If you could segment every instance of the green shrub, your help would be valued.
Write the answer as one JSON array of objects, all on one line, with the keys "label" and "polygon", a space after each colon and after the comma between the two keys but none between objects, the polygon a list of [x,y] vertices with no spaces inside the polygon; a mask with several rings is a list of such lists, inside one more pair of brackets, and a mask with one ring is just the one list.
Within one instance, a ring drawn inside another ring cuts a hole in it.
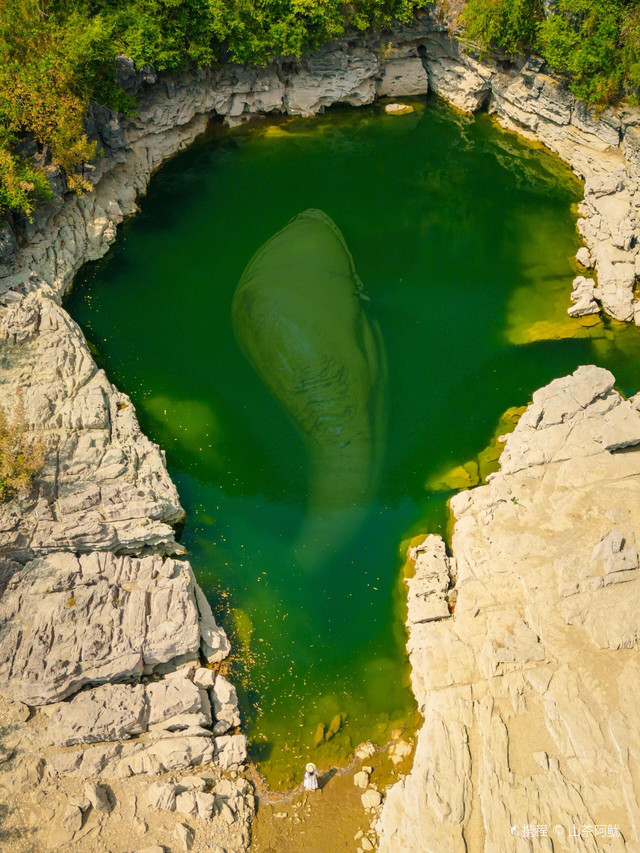
[{"label": "green shrub", "polygon": [[358,27],[387,26],[395,19],[409,21],[415,10],[428,4],[429,0],[271,0],[0,0],[0,216],[12,209],[31,214],[37,201],[51,196],[44,174],[17,153],[16,142],[28,135],[47,148],[52,160],[66,170],[70,188],[80,192],[91,188],[77,170],[82,163],[95,155],[95,145],[88,141],[82,123],[91,100],[122,111],[132,111],[132,100],[115,85],[113,59],[123,52],[139,66],[148,62],[160,70],[181,68],[189,65],[206,66],[222,60],[262,64],[275,55],[299,55],[305,49],[342,33],[348,24]]},{"label": "green shrub", "polygon": [[618,0],[559,0],[556,12],[548,18],[540,29],[540,44],[542,53],[552,67],[570,75],[572,89],[577,96],[591,103],[608,103],[618,98],[625,91],[628,75],[622,55],[624,39],[623,30],[626,4]]},{"label": "green shrub", "polygon": [[538,51],[554,71],[566,74],[575,95],[588,103],[603,105],[627,96],[636,101],[640,84],[640,0],[557,0],[551,13],[545,19],[539,0],[469,0],[463,15],[463,23],[468,38],[484,49],[499,48],[511,53],[521,53],[527,50]]},{"label": "green shrub", "polygon": [[462,13],[461,20],[467,38],[480,45],[484,51],[497,48],[511,54],[521,53],[535,46],[537,39],[538,26],[545,17],[541,0],[470,0]]},{"label": "green shrub", "polygon": [[23,400],[19,393],[11,418],[0,407],[0,503],[8,500],[29,484],[32,478],[43,466],[45,459],[45,450],[42,442],[28,435],[25,422]]},{"label": "green shrub", "polygon": [[[46,175],[42,171],[35,169],[30,161],[11,153],[9,145],[13,138],[6,134],[4,144],[0,143],[0,211],[14,210],[24,212],[29,218],[37,202],[50,199],[52,194]],[[0,140],[3,133],[0,128]]]}]

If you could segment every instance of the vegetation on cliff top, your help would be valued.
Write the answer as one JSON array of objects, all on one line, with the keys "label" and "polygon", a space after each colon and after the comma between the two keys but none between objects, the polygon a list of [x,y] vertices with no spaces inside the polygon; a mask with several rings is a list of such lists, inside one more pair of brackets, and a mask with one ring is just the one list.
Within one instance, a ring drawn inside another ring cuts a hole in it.
[{"label": "vegetation on cliff top", "polygon": [[[119,53],[131,57],[138,66],[148,63],[160,70],[175,69],[193,64],[202,66],[225,60],[262,63],[275,55],[299,55],[305,47],[316,45],[343,32],[346,26],[361,28],[389,25],[395,19],[406,21],[429,0],[295,0],[3,0],[0,4],[0,216],[11,210],[29,215],[38,201],[52,196],[45,170],[51,163],[63,166],[70,188],[81,192],[88,184],[76,169],[95,154],[95,145],[85,136],[84,119],[90,101],[125,111],[132,109],[133,103],[115,83],[114,59]],[[36,157],[25,139],[37,142]]]},{"label": "vegetation on cliff top", "polygon": [[[134,108],[133,100],[115,83],[114,60],[119,53],[131,57],[138,66],[149,63],[160,71],[227,60],[262,64],[274,55],[299,55],[303,50],[344,32],[346,26],[361,28],[388,26],[394,20],[408,21],[416,11],[434,0],[194,0],[1,0],[0,5],[0,218],[9,211],[29,217],[38,201],[52,197],[49,179],[62,166],[69,187],[79,192],[89,186],[79,169],[95,155],[95,144],[87,138],[84,123],[88,106],[92,101],[126,112]],[[469,0],[462,18],[468,38],[487,49],[498,48],[512,54],[530,49],[540,52],[553,68],[570,76],[573,92],[590,103],[609,103],[626,94],[636,95],[640,84],[640,0],[551,0],[552,13],[545,17],[542,0]]]},{"label": "vegetation on cliff top", "polygon": [[555,71],[568,75],[571,89],[577,97],[591,104],[607,105],[627,96],[637,102],[640,85],[640,0],[553,0],[547,4],[549,12],[546,16],[542,0],[469,0],[463,13],[462,20],[467,37],[487,50],[497,48],[511,54],[532,50],[540,54]]}]

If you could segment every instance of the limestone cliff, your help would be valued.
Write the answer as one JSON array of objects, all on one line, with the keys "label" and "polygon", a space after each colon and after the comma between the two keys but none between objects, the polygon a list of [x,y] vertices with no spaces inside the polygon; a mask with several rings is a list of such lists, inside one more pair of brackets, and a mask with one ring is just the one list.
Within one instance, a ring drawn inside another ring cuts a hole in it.
[{"label": "limestone cliff", "polygon": [[[534,394],[533,401],[506,442],[499,471],[487,485],[459,493],[451,502],[456,520],[449,557],[440,537],[431,536],[416,550],[415,575],[409,582],[409,648],[414,691],[424,717],[411,774],[390,789],[378,827],[381,851],[492,851],[539,849],[637,851],[640,744],[638,726],[640,658],[637,615],[640,604],[640,452],[640,399],[622,400],[608,370],[582,366],[571,376],[558,379]],[[438,580],[446,589],[454,578],[457,600],[452,617],[438,606]]]}]

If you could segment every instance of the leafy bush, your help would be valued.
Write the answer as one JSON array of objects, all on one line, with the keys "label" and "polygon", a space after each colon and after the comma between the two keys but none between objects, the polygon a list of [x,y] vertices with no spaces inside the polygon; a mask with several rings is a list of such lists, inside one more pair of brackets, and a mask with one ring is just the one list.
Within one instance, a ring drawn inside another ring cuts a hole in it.
[{"label": "leafy bush", "polygon": [[469,0],[461,18],[467,39],[480,44],[483,49],[498,48],[510,54],[522,53],[536,44],[538,27],[545,16],[541,0]]},{"label": "leafy bush", "polygon": [[11,153],[10,145],[16,138],[5,132],[0,127],[0,210],[20,210],[30,216],[33,210],[34,204],[39,200],[48,200],[52,194],[46,176],[42,171],[35,169],[30,161]]},{"label": "leafy bush", "polygon": [[485,49],[500,48],[510,53],[520,53],[528,49],[538,51],[554,70],[568,75],[573,94],[589,103],[604,105],[625,96],[637,101],[640,84],[640,0],[556,0],[548,17],[544,16],[540,0],[469,0],[463,16],[467,37]]},{"label": "leafy bush", "polygon": [[570,74],[572,89],[577,96],[591,103],[611,103],[624,94],[635,94],[640,82],[639,54],[640,46],[640,3],[621,0],[558,0],[556,13],[550,16],[540,28],[540,47],[542,54],[554,69]]},{"label": "leafy bush", "polygon": [[31,479],[43,466],[45,459],[44,446],[42,442],[28,435],[25,422],[23,399],[18,394],[17,402],[11,418],[0,408],[0,503],[7,501],[30,483]]}]

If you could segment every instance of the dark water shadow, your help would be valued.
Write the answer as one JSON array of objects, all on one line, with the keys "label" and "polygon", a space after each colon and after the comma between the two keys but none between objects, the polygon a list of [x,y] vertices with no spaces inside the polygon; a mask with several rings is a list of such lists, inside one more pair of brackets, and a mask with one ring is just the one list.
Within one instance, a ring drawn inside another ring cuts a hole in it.
[{"label": "dark water shadow", "polygon": [[250,756],[253,761],[258,764],[258,763],[269,760],[274,748],[274,744],[270,741],[257,741],[253,740],[250,745]]}]

